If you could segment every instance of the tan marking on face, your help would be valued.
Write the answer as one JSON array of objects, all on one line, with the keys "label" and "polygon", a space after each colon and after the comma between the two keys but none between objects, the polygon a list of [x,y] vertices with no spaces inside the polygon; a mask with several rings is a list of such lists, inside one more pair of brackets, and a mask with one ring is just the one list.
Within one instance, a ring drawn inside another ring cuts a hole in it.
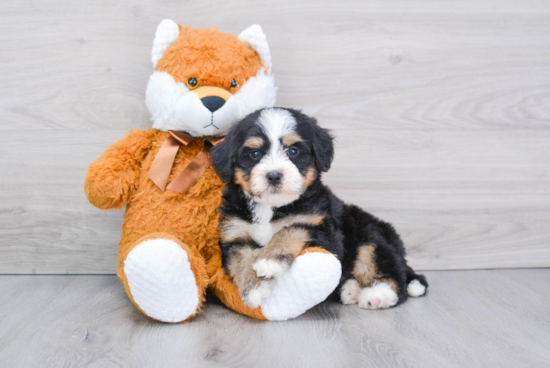
[{"label": "tan marking on face", "polygon": [[241,187],[245,192],[250,193],[250,179],[241,169],[237,168],[236,170],[235,168],[234,179],[235,183],[236,183],[241,186]]},{"label": "tan marking on face", "polygon": [[318,174],[316,169],[312,166],[311,166],[303,177],[302,181],[303,181],[304,192],[313,182],[314,182],[317,177]]},{"label": "tan marking on face", "polygon": [[293,145],[298,142],[301,142],[302,140],[302,139],[299,135],[295,134],[288,134],[282,138],[282,142],[285,146],[289,147]]},{"label": "tan marking on face", "polygon": [[264,143],[264,140],[260,137],[250,137],[245,141],[244,146],[248,148],[255,149],[261,148]]}]

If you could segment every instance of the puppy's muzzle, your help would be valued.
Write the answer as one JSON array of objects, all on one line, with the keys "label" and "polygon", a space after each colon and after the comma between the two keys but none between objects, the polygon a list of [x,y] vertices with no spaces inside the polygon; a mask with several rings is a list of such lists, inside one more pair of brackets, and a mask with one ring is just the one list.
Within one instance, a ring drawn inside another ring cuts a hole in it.
[{"label": "puppy's muzzle", "polygon": [[271,172],[267,173],[266,177],[269,184],[273,186],[275,186],[279,185],[281,181],[283,176],[282,173],[273,171],[274,172]]}]

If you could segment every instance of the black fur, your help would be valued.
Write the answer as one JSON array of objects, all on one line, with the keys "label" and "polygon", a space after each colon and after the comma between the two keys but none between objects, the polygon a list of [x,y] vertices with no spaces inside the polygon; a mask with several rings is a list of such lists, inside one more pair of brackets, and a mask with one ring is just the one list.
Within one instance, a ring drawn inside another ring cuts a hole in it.
[{"label": "black fur", "polygon": [[[415,279],[427,287],[428,285],[424,276],[416,274],[406,263],[404,244],[392,225],[381,220],[354,205],[346,204],[334,195],[331,190],[320,181],[320,172],[326,172],[330,167],[334,156],[333,139],[328,130],[319,127],[315,119],[307,116],[296,110],[284,109],[290,112],[297,122],[296,130],[307,146],[300,149],[304,151],[303,160],[308,161],[294,164],[305,167],[315,164],[318,169],[319,174],[299,199],[288,205],[274,209],[274,214],[271,221],[275,221],[290,215],[307,214],[318,214],[326,217],[319,226],[300,224],[291,225],[307,229],[313,241],[307,245],[321,247],[337,255],[342,264],[342,277],[340,285],[351,278],[359,247],[366,244],[375,244],[375,261],[378,275],[394,280],[398,287],[398,305],[408,299],[407,290],[408,283]],[[259,116],[261,110],[246,117],[230,130],[225,140],[214,148],[212,153],[213,165],[226,185],[220,210],[222,219],[226,217],[237,217],[248,222],[252,222],[252,215],[249,209],[247,197],[240,186],[233,181],[232,173],[237,166],[242,170],[248,170],[246,161],[239,160],[243,143],[248,137],[261,135],[255,123]],[[249,239],[229,244],[220,241],[223,255],[223,266],[227,269],[228,260],[235,247],[249,246],[253,248],[260,246]],[[329,298],[339,299],[339,286]]]}]

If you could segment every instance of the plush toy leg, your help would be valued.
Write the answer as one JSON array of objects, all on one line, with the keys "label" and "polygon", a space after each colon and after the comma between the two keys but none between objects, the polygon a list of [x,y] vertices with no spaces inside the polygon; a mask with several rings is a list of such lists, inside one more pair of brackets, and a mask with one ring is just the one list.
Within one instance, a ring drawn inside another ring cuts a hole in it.
[{"label": "plush toy leg", "polygon": [[341,274],[341,265],[336,256],[320,248],[312,248],[305,250],[298,256],[290,268],[280,277],[276,281],[272,294],[259,308],[253,309],[248,308],[242,301],[236,287],[225,273],[221,267],[218,269],[213,286],[214,293],[219,297],[226,306],[240,313],[258,319],[265,319],[273,321],[281,321],[297,317],[324,300],[333,292],[340,282]]},{"label": "plush toy leg", "polygon": [[338,286],[341,276],[341,263],[334,255],[320,248],[307,248],[296,258],[290,269],[277,279],[271,295],[261,306],[262,312],[267,319],[273,321],[280,321],[295,318],[326,299]]},{"label": "plush toy leg", "polygon": [[121,278],[128,295],[134,304],[146,315],[159,321],[175,323],[184,321],[195,315],[199,311],[204,299],[205,289],[208,283],[206,272],[205,262],[196,249],[189,247],[181,242],[175,237],[165,233],[156,233],[145,236],[127,247],[123,247],[120,252],[118,276]]}]

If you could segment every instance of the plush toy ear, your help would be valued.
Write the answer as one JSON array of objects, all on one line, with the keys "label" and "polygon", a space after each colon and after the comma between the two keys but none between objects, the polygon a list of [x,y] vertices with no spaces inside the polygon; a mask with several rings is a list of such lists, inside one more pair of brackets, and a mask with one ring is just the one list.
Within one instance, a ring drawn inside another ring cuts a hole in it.
[{"label": "plush toy ear", "polygon": [[210,153],[210,157],[212,161],[212,165],[220,178],[224,183],[228,183],[231,179],[232,173],[232,166],[234,158],[236,151],[232,143],[232,138],[229,133],[224,140],[211,149]]},{"label": "plush toy ear", "polygon": [[314,129],[314,133],[313,146],[314,154],[318,170],[323,172],[327,172],[330,168],[334,157],[334,150],[333,139],[334,139],[328,130],[320,127],[315,120]]},{"label": "plush toy ear", "polygon": [[164,53],[173,42],[178,38],[180,30],[179,25],[173,21],[168,19],[164,19],[158,26],[156,31],[155,38],[153,42],[152,55],[152,62],[154,67],[155,67],[164,54]]},{"label": "plush toy ear", "polygon": [[267,73],[271,73],[271,57],[269,45],[268,46],[267,38],[262,29],[259,25],[255,24],[242,31],[238,36],[238,39],[254,49],[258,54],[265,68]]}]

